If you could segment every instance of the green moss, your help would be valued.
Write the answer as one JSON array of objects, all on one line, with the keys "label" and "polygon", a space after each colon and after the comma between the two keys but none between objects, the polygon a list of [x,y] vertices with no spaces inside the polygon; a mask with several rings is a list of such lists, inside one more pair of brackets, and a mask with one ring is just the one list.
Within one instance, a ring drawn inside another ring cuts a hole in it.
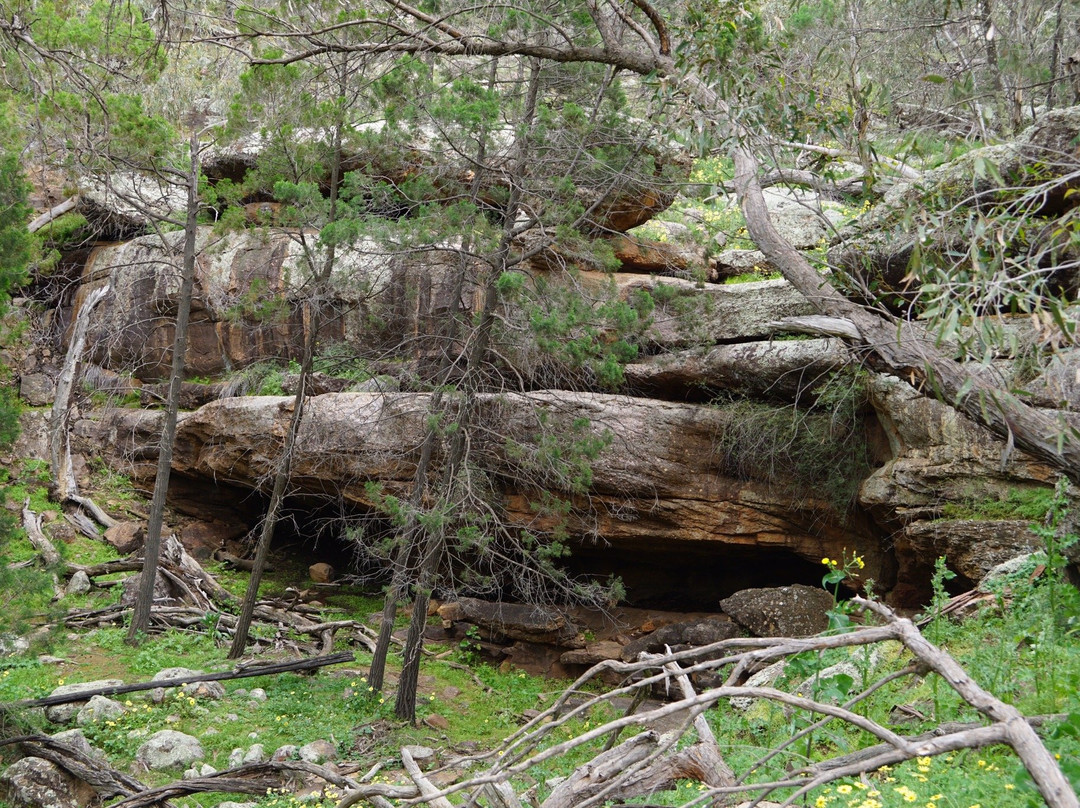
[{"label": "green moss", "polygon": [[946,503],[942,508],[942,516],[951,519],[1000,520],[1017,520],[1042,521],[1053,504],[1054,492],[1052,488],[1036,488],[1032,489],[1014,489],[1001,498],[974,500]]}]

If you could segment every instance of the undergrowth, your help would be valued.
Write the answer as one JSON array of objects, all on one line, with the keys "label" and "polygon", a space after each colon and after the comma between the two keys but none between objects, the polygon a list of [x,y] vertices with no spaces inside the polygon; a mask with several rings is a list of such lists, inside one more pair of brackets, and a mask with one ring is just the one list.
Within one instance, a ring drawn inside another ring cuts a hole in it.
[{"label": "undergrowth", "polygon": [[[418,703],[420,718],[441,716],[435,725],[403,726],[392,717],[392,693],[378,694],[366,685],[367,652],[358,649],[356,664],[324,669],[312,676],[284,675],[226,682],[222,700],[196,699],[172,692],[158,705],[142,693],[120,697],[128,711],[118,718],[82,728],[118,769],[130,768],[140,745],[157,729],[176,729],[199,737],[208,763],[221,770],[234,749],[261,743],[268,753],[285,744],[301,745],[319,738],[333,743],[342,759],[358,761],[364,769],[382,761],[387,779],[399,777],[395,761],[401,745],[415,742],[437,747],[450,756],[464,750],[491,750],[520,725],[528,711],[549,708],[566,683],[481,663],[464,648],[433,646],[423,663]],[[1063,579],[1063,549],[1074,537],[1056,535],[1063,521],[1064,491],[1052,496],[1042,530],[1049,549],[992,586],[991,597],[974,617],[958,620],[943,615],[945,565],[940,563],[935,581],[939,596],[927,609],[926,637],[952,654],[978,683],[1026,715],[1059,716],[1042,722],[1040,732],[1074,783],[1080,783],[1080,594]],[[917,759],[858,778],[838,781],[811,792],[804,804],[816,808],[1027,808],[1041,805],[1016,757],[1005,747],[995,747]],[[150,637],[140,648],[126,646],[122,627],[74,633],[54,632],[52,652],[70,661],[59,666],[31,657],[0,657],[0,702],[42,696],[60,684],[111,677],[140,682],[165,667],[180,666],[205,670],[228,670],[227,640],[207,624],[188,632],[173,631]],[[856,678],[871,682],[908,665],[911,657],[897,643],[880,647],[808,652],[792,659],[777,685],[788,690],[812,689],[814,697],[844,700],[860,688]],[[856,705],[859,713],[906,736],[931,731],[943,723],[980,720],[976,712],[933,675],[889,682]],[[809,715],[761,700],[743,711],[722,702],[707,713],[728,762],[739,772],[810,725]],[[876,741],[850,725],[832,721],[815,730],[766,764],[754,777],[778,776],[811,762],[856,751]],[[553,758],[514,783],[520,792],[534,785],[540,801],[550,791],[552,778],[564,777],[599,751],[596,743]],[[378,608],[377,594],[329,595],[328,606],[344,616],[363,620]],[[559,743],[620,714],[607,705],[554,733],[547,743]],[[702,792],[698,783],[685,780],[674,791],[649,795],[648,805],[686,805]],[[831,586],[860,567],[859,556],[826,560],[825,584]],[[272,794],[258,800],[264,808],[291,808],[292,795]],[[209,808],[231,795],[202,795],[176,804]],[[856,617],[840,606],[831,620],[835,631],[843,631]],[[26,714],[29,727],[54,733],[41,715]],[[179,772],[140,775],[152,785],[173,779]],[[847,672],[816,675],[842,662]],[[265,701],[251,698],[253,688],[265,690]],[[113,593],[97,592],[93,598],[114,598]]]}]

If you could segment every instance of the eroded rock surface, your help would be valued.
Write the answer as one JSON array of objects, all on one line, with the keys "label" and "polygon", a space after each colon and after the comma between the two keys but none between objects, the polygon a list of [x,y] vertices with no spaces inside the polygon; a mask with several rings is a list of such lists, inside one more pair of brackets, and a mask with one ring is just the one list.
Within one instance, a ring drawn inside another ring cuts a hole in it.
[{"label": "eroded rock surface", "polygon": [[89,784],[72,776],[51,761],[35,757],[25,757],[12,764],[0,776],[0,787],[7,801],[15,808],[85,808],[99,803],[96,793]]},{"label": "eroded rock surface", "polygon": [[820,633],[828,627],[827,611],[835,605],[833,596],[820,588],[798,585],[784,587],[743,590],[719,602],[722,610],[756,636],[803,637]]}]

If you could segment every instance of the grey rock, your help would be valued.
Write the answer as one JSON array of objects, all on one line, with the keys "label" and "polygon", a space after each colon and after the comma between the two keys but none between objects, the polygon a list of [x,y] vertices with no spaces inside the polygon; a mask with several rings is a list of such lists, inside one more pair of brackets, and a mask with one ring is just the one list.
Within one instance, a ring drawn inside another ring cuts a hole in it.
[{"label": "grey rock", "polygon": [[217,808],[257,808],[258,803],[252,802],[225,801],[218,804]]},{"label": "grey rock", "polygon": [[181,779],[186,780],[191,780],[196,779],[200,777],[199,771],[195,768],[184,769]]},{"label": "grey rock", "polygon": [[268,758],[262,743],[256,743],[251,746],[243,756],[242,763],[249,764],[261,763],[266,762]]},{"label": "grey rock", "polygon": [[326,761],[335,759],[337,756],[337,750],[335,745],[325,740],[320,739],[311,742],[301,747],[298,751],[301,760],[313,763],[322,763]]},{"label": "grey rock", "polygon": [[218,771],[214,767],[207,763],[203,763],[199,768],[199,774],[204,777],[209,776],[216,773]]},{"label": "grey rock", "polygon": [[54,402],[56,385],[49,375],[42,373],[32,373],[24,375],[20,378],[19,395],[29,406],[35,407],[48,406]]},{"label": "grey rock", "polygon": [[1003,585],[1012,577],[1025,572],[1029,574],[1033,571],[1036,565],[1045,561],[1045,553],[1038,552],[1021,555],[998,564],[988,571],[978,584],[977,588],[980,592],[989,593]]},{"label": "grey rock", "polygon": [[80,726],[118,718],[127,711],[124,705],[112,699],[99,695],[93,697],[79,709],[76,715],[76,722]]},{"label": "grey rock", "polygon": [[434,767],[437,763],[437,756],[435,750],[429,747],[420,745],[409,745],[404,748],[412,757],[422,770],[427,770]]},{"label": "grey rock", "polygon": [[30,647],[30,643],[25,637],[21,637],[9,634],[0,635],[0,656],[10,656],[25,653]]},{"label": "grey rock", "polygon": [[288,744],[282,746],[275,750],[271,758],[275,762],[280,762],[288,760],[293,760],[299,758],[299,746]]},{"label": "grey rock", "polygon": [[212,682],[197,682],[188,684],[183,686],[183,693],[188,696],[199,699],[219,700],[225,698],[225,690],[223,685],[219,682]]},{"label": "grey rock", "polygon": [[52,762],[36,757],[25,757],[12,764],[0,776],[0,792],[11,806],[18,808],[82,808],[96,800],[96,793],[89,784],[72,776]]},{"label": "grey rock", "polygon": [[105,753],[98,749],[92,746],[81,729],[74,728],[56,733],[50,736],[55,740],[68,745],[74,748],[85,755],[104,761],[106,757]]},{"label": "grey rock", "polygon": [[[59,686],[52,691],[51,696],[70,695],[106,687],[117,686],[124,684],[122,680],[113,679],[65,685]],[[51,722],[61,724],[70,722],[81,708],[81,702],[70,703],[57,705],[48,708],[46,713],[47,717]]]},{"label": "grey rock", "polygon": [[267,694],[263,688],[254,688],[246,695],[253,701],[259,702],[261,703],[267,701]]},{"label": "grey rock", "polygon": [[797,584],[792,586],[742,590],[721,601],[720,606],[725,612],[756,636],[806,637],[819,633],[829,627],[826,612],[835,606],[833,596],[822,589]]},{"label": "grey rock", "polygon": [[356,383],[347,388],[349,392],[400,392],[400,381],[394,377],[387,375],[378,375]]},{"label": "grey rock", "polygon": [[229,768],[234,768],[243,764],[245,752],[242,748],[234,748],[230,753],[228,760],[228,764]]},{"label": "grey rock", "polygon": [[192,676],[202,675],[204,671],[179,667],[174,667],[161,670],[150,679],[155,682],[184,678]]},{"label": "grey rock", "polygon": [[91,582],[89,577],[85,571],[79,570],[73,574],[65,590],[65,595],[80,595],[88,593],[91,589]]},{"label": "grey rock", "polygon": [[161,730],[150,737],[147,742],[140,747],[137,753],[137,760],[150,771],[184,766],[206,757],[199,741],[192,736],[173,730]]},{"label": "grey rock", "polygon": [[[744,684],[745,687],[761,687],[770,686],[781,676],[787,665],[787,661],[782,659],[751,675]],[[737,710],[744,711],[750,708],[755,699],[748,697],[732,697],[730,701],[731,706]]]},{"label": "grey rock", "polygon": [[664,626],[651,633],[632,641],[620,650],[623,661],[637,661],[639,653],[664,653],[668,647],[673,651],[685,650],[690,647],[698,647],[735,637],[739,628],[729,620],[716,618],[679,622]]}]

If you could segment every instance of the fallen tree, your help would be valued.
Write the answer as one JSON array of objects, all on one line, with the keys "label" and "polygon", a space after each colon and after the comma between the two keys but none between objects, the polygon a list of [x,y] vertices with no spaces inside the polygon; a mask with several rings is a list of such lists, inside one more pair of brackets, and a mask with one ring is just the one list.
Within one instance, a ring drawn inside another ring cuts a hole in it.
[{"label": "fallen tree", "polygon": [[[284,774],[299,773],[322,780],[338,794],[338,808],[363,804],[386,808],[425,805],[441,808],[460,803],[498,808],[581,808],[642,799],[690,781],[701,784],[680,806],[711,805],[795,805],[816,789],[845,778],[862,778],[905,761],[997,745],[1009,745],[1050,808],[1077,808],[1078,798],[1036,730],[1060,717],[1026,717],[978,686],[948,653],[929,642],[914,624],[874,601],[854,599],[869,624],[846,633],[806,638],[737,638],[674,653],[647,655],[632,663],[613,660],[597,664],[569,686],[545,709],[492,751],[449,761],[441,771],[424,772],[406,748],[401,755],[406,784],[373,781],[381,762],[361,777],[349,776],[350,764],[337,772],[303,763],[273,763],[245,766],[150,789],[129,776],[100,767],[87,773],[88,758],[53,738],[20,735],[0,745],[19,743],[25,753],[46,758],[94,786],[102,797],[121,795],[124,808],[141,808],[169,798],[200,792],[264,793],[267,787],[280,787]],[[839,649],[863,648],[868,654],[884,643],[900,643],[911,660],[901,669],[866,677],[840,696],[826,687],[814,687],[809,695],[773,686],[746,684],[747,674],[778,661]],[[906,735],[863,714],[859,705],[881,688],[925,676],[935,677],[983,717],[980,723],[944,723],[932,731]],[[735,768],[724,757],[725,738],[716,736],[704,714],[728,709],[737,700],[765,700],[802,719],[802,728],[774,748]],[[784,765],[819,732],[823,737],[839,729],[859,749],[829,753],[794,766]],[[550,762],[570,755],[589,758],[545,794],[524,784],[545,782]],[[716,676],[721,684],[696,691],[689,677]],[[622,686],[605,690],[591,686],[614,674],[622,677]],[[662,734],[650,728],[662,719],[678,721],[676,730]],[[660,688],[674,695],[667,703],[645,700]],[[592,726],[583,721],[617,714]],[[632,705],[621,712],[613,707],[629,699]]]}]

